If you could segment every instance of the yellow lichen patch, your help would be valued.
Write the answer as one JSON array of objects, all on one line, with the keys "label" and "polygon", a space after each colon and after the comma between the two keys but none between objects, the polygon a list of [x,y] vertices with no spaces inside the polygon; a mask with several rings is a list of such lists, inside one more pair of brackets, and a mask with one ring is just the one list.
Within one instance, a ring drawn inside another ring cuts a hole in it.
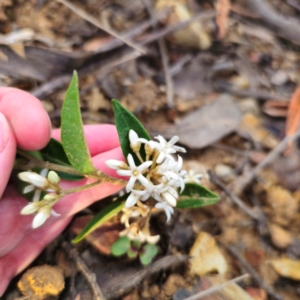
[{"label": "yellow lichen patch", "polygon": [[50,296],[57,296],[64,288],[64,279],[62,271],[60,268],[46,265],[35,267],[30,269],[26,272],[24,274],[18,283],[18,287],[22,294],[26,296],[31,296],[30,300],[41,300],[45,299]]}]

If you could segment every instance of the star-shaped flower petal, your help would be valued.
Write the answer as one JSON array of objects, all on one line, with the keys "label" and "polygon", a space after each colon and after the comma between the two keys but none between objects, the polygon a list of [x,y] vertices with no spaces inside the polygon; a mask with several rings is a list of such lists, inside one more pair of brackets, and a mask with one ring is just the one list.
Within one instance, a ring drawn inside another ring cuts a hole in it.
[{"label": "star-shaped flower petal", "polygon": [[152,161],[147,161],[138,166],[136,166],[132,155],[128,154],[127,160],[130,168],[129,170],[117,170],[117,173],[121,176],[130,176],[130,178],[126,186],[126,191],[128,192],[132,191],[134,185],[137,179],[138,180],[139,180],[143,186],[144,185],[146,187],[150,184],[148,180],[142,175],[143,171],[150,167],[152,165]]}]

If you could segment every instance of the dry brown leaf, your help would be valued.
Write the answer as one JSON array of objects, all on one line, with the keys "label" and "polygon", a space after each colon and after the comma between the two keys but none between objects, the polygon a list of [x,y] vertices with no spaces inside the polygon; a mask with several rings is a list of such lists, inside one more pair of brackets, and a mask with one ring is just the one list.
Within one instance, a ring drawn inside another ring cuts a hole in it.
[{"label": "dry brown leaf", "polygon": [[17,44],[12,44],[6,45],[12,50],[19,56],[26,59],[25,48],[24,50],[24,45],[20,43],[15,43]]},{"label": "dry brown leaf", "polygon": [[221,95],[211,104],[200,108],[190,113],[179,121],[173,126],[162,128],[161,124],[160,127],[148,126],[149,130],[154,134],[161,134],[170,139],[173,135],[178,135],[181,143],[191,148],[197,149],[205,147],[219,140],[225,136],[231,133],[239,127],[241,119],[241,113],[231,96],[225,95]]},{"label": "dry brown leaf", "polygon": [[[105,255],[110,255],[111,251],[110,249],[112,244],[119,238],[119,232],[124,228],[122,224],[118,222],[113,223],[107,222],[86,236],[86,241],[96,248],[99,252]],[[71,226],[71,229],[77,236],[92,218],[92,216],[83,216],[75,219]]]},{"label": "dry brown leaf", "polygon": [[193,275],[203,276],[204,275],[215,271],[222,275],[227,272],[228,266],[227,262],[224,256],[217,245],[215,239],[209,234],[205,232],[200,232],[190,251],[189,255],[191,256],[190,263],[190,273]]},{"label": "dry brown leaf", "polygon": [[253,299],[254,300],[267,300],[268,298],[267,292],[265,290],[257,288],[251,287],[246,287],[245,289],[248,293]]},{"label": "dry brown leaf", "polygon": [[270,217],[273,222],[279,225],[285,226],[289,226],[293,220],[296,220],[298,215],[299,202],[289,191],[279,186],[273,186],[267,189],[267,200]]},{"label": "dry brown leaf", "polygon": [[292,237],[290,233],[279,226],[275,224],[269,224],[268,228],[269,228],[270,233],[272,242],[277,248],[284,249],[291,245],[292,241]]},{"label": "dry brown leaf", "polygon": [[300,88],[297,88],[293,94],[291,98],[290,103],[288,109],[286,124],[286,135],[288,136],[294,134],[297,130],[299,126],[300,118]]},{"label": "dry brown leaf", "polygon": [[[210,47],[212,42],[209,34],[202,25],[199,21],[195,21],[188,26],[180,30],[178,30],[169,35],[168,38],[173,42],[182,46],[196,48],[205,49]],[[156,10],[164,9],[170,7],[174,8],[166,21],[169,26],[182,22],[189,20],[192,16],[187,7],[185,1],[175,0],[159,0],[156,4]]]},{"label": "dry brown leaf", "polygon": [[270,116],[277,117],[286,117],[287,115],[287,113],[288,101],[283,100],[281,101],[274,100],[270,100],[265,102],[262,108],[263,112]]},{"label": "dry brown leaf", "polygon": [[[291,98],[290,103],[288,109],[286,124],[286,136],[288,136],[292,135],[298,130],[300,121],[300,87],[298,87],[293,94]],[[291,144],[289,144],[289,149],[290,151]]]},{"label": "dry brown leaf", "polygon": [[257,143],[261,144],[265,147],[271,149],[275,148],[278,144],[278,142],[277,138],[267,131],[261,123],[260,119],[250,113],[246,113],[243,117],[242,123],[239,130],[240,134],[244,136],[248,136],[250,135],[253,141]]},{"label": "dry brown leaf", "polygon": [[231,4],[230,0],[218,0],[216,4],[216,11],[217,13],[216,18],[216,22],[218,26],[219,31],[218,32],[218,37],[219,39],[223,39],[226,36],[228,24],[228,18],[231,6]]},{"label": "dry brown leaf", "polygon": [[280,276],[286,277],[291,279],[300,281],[300,260],[291,260],[293,259],[282,257],[284,258],[274,259],[270,261],[270,262],[272,266],[275,270]]}]

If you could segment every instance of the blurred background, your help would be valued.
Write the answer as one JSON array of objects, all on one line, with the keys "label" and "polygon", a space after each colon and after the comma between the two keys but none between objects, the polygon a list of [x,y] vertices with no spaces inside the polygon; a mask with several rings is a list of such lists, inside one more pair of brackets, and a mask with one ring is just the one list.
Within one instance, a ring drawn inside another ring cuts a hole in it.
[{"label": "blurred background", "polygon": [[[61,106],[74,69],[79,73],[82,115],[84,124],[114,123],[111,99],[116,98],[128,109],[135,114],[153,136],[160,134],[167,138],[178,135],[181,143],[188,151],[185,157],[185,170],[206,175],[200,182],[222,197],[217,205],[194,210],[177,212],[172,224],[162,225],[163,214],[156,219],[158,226],[164,226],[166,238],[161,244],[160,258],[170,254],[192,254],[200,260],[191,263],[199,266],[199,270],[186,267],[182,269],[174,268],[154,276],[150,273],[140,288],[133,287],[127,299],[185,299],[179,291],[179,287],[189,295],[248,272],[251,276],[241,287],[236,285],[226,295],[225,290],[204,299],[300,299],[300,217],[299,210],[300,158],[299,154],[300,90],[300,0],[110,0],[56,0],[0,0],[0,86],[23,89],[39,98],[50,117],[54,128],[59,127]],[[94,268],[101,288],[109,286],[103,272],[103,262],[107,260],[108,250],[100,246],[101,238],[95,233],[81,248],[88,266],[94,266],[96,257],[101,267]],[[60,249],[56,241],[33,264],[49,263],[61,266]],[[108,273],[124,281],[124,274],[134,274],[141,268],[138,264],[129,269],[112,259]],[[76,286],[80,299],[91,299],[86,282]],[[81,221],[76,221],[58,241],[62,240],[83,226]],[[18,292],[14,281],[5,297],[15,300]],[[59,299],[70,299],[66,291]],[[49,249],[55,249],[55,255],[49,256]],[[66,276],[67,287],[71,275],[70,271]]]}]

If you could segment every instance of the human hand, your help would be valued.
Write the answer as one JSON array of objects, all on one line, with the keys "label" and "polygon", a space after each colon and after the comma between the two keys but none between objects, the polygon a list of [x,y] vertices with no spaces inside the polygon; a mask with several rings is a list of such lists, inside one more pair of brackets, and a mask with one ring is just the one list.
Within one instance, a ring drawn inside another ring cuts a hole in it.
[{"label": "human hand", "polygon": [[[0,88],[0,172],[1,176],[0,187],[0,286],[0,296],[3,294],[11,279],[25,268],[35,259],[45,246],[58,236],[68,224],[72,215],[98,200],[106,197],[120,190],[123,187],[105,183],[87,190],[66,196],[55,205],[54,210],[61,216],[49,218],[44,225],[34,231],[31,227],[33,215],[27,216],[20,215],[20,211],[29,202],[18,193],[13,185],[8,183],[15,157],[16,147],[26,150],[37,150],[43,148],[49,140],[51,135],[51,125],[47,114],[38,99],[23,91],[11,88]],[[116,176],[116,173],[105,165],[106,159],[115,159],[120,160],[124,159],[119,144],[119,140],[115,127],[111,125],[92,125],[85,127],[85,134],[95,167],[109,175]],[[60,186],[66,189],[91,183],[91,179],[84,179],[75,182],[62,181]],[[55,129],[52,133],[52,137],[59,139],[60,131]]]}]

